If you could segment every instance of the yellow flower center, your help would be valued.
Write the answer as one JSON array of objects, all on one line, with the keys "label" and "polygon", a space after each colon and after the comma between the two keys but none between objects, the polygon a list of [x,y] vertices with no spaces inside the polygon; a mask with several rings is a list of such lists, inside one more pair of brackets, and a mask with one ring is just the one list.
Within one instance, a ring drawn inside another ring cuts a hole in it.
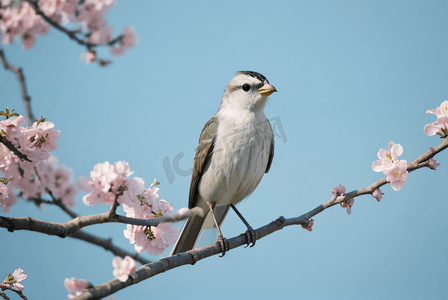
[{"label": "yellow flower center", "polygon": [[386,155],[388,159],[392,162],[393,162],[393,161],[392,157],[390,153],[387,153]]},{"label": "yellow flower center", "polygon": [[46,138],[48,138],[48,132],[45,136],[41,136],[38,141],[36,146],[39,148],[41,148],[43,144],[47,143]]},{"label": "yellow flower center", "polygon": [[5,279],[3,283],[8,284],[13,284],[17,282],[14,278],[9,272],[8,275],[6,279]]},{"label": "yellow flower center", "polygon": [[400,178],[401,177],[401,173],[396,171],[393,173],[394,178]]}]

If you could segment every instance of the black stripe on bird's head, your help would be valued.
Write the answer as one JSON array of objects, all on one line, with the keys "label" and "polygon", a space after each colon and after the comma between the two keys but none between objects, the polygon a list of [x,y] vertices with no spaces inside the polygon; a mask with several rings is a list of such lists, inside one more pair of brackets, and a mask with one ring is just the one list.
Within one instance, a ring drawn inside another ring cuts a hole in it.
[{"label": "black stripe on bird's head", "polygon": [[269,83],[269,82],[266,77],[259,73],[252,71],[238,71],[237,74],[242,74],[250,76],[258,79],[260,82],[265,83],[263,82]]}]

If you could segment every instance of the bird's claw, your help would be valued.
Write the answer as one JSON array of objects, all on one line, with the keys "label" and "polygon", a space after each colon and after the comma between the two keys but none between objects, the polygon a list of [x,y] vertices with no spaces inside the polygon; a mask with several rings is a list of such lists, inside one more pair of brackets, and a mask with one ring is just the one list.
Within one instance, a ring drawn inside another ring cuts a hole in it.
[{"label": "bird's claw", "polygon": [[245,231],[247,242],[247,246],[246,244],[245,248],[252,244],[250,247],[253,247],[255,245],[256,241],[256,233],[252,227],[250,226],[248,226],[247,229],[246,233]]},{"label": "bird's claw", "polygon": [[227,240],[222,235],[218,235],[217,241],[219,242],[221,247],[222,253],[219,257],[223,257],[229,249],[229,246]]}]

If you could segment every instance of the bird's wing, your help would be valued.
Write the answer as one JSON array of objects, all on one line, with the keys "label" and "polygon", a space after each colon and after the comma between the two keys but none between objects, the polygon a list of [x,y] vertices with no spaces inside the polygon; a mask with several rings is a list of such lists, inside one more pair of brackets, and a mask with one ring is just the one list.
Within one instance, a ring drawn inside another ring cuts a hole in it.
[{"label": "bird's wing", "polygon": [[198,186],[205,166],[207,162],[211,157],[216,137],[218,126],[218,121],[216,117],[213,117],[205,124],[200,136],[199,142],[195,156],[192,177],[190,186],[189,199],[189,207],[190,209],[196,206],[197,202],[198,192]]},{"label": "bird's wing", "polygon": [[274,140],[274,136],[273,136],[271,141],[269,153],[269,157],[268,162],[265,173],[268,173],[270,169],[273,160],[274,154],[275,143]]}]

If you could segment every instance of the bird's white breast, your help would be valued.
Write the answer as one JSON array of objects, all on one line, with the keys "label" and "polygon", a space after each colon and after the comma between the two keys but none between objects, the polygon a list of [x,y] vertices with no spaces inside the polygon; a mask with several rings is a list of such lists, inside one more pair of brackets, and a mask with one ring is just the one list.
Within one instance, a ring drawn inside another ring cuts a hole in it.
[{"label": "bird's white breast", "polygon": [[265,173],[269,157],[271,144],[273,136],[272,130],[269,122],[262,111],[257,112],[237,110],[239,111],[226,110],[220,113],[217,134],[212,157],[206,166],[199,185],[199,196],[204,200],[216,203],[217,206],[226,205],[231,203],[235,204],[242,200],[254,191]]}]

